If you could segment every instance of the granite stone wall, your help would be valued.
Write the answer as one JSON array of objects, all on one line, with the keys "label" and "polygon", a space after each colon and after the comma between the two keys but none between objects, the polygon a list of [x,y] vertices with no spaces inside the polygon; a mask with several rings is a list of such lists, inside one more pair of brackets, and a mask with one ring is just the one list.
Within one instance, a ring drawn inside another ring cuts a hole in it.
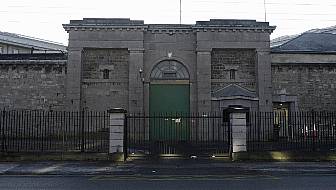
[{"label": "granite stone wall", "polygon": [[83,50],[82,57],[82,68],[83,66],[82,75],[82,105],[84,109],[93,110],[99,110],[101,111],[117,107],[127,109],[128,107],[128,92],[129,70],[129,54],[127,49],[101,49],[89,48]]},{"label": "granite stone wall", "polygon": [[273,90],[275,95],[288,95],[297,96],[298,109],[304,111],[336,111],[336,64],[330,63],[272,63],[272,78]]},{"label": "granite stone wall", "polygon": [[256,51],[252,49],[213,49],[211,57],[211,85],[212,91],[226,86],[230,84],[236,84],[240,86],[244,87],[255,92],[256,88]]},{"label": "granite stone wall", "polygon": [[66,68],[66,60],[33,60],[26,59],[22,60],[0,60],[0,109],[20,109],[43,110],[64,110],[65,90]]}]

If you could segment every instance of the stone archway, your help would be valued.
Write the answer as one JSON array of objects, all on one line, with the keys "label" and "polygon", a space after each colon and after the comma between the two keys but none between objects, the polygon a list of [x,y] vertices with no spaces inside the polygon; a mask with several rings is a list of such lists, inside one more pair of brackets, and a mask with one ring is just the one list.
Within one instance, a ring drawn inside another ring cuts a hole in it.
[{"label": "stone archway", "polygon": [[189,73],[187,69],[181,62],[174,60],[164,60],[155,65],[151,72],[150,77],[150,113],[159,112],[175,112],[182,112],[189,113],[190,102],[189,77]]},{"label": "stone archway", "polygon": [[164,60],[155,65],[150,75],[149,102],[149,111],[150,115],[155,116],[161,115],[162,117],[151,119],[151,138],[159,140],[180,138],[180,140],[188,138],[188,121],[181,115],[188,115],[190,112],[190,96],[189,73],[186,67],[181,63],[175,60]]},{"label": "stone archway", "polygon": [[156,80],[189,80],[189,74],[188,70],[181,62],[174,60],[164,60],[155,65],[151,72],[150,77],[151,81]]}]

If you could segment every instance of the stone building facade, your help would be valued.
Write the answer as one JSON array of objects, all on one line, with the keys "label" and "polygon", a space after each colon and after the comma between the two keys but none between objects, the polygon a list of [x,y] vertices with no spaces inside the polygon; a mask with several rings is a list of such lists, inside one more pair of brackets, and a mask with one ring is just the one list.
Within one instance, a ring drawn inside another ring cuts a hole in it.
[{"label": "stone building facade", "polygon": [[[120,107],[132,112],[144,112],[148,113],[152,110],[163,111],[171,111],[169,107],[174,107],[176,111],[201,112],[220,111],[232,106],[244,107],[253,110],[272,111],[272,92],[270,54],[270,35],[275,28],[267,23],[250,20],[223,20],[197,21],[195,25],[153,24],[146,24],[142,21],[125,19],[84,19],[82,20],[73,20],[68,24],[63,25],[69,36],[66,94],[66,103],[69,110],[90,109],[104,110],[114,107]],[[170,93],[170,98],[165,96]]]},{"label": "stone building facade", "polygon": [[68,53],[0,55],[0,77],[1,81],[0,98],[0,108],[13,109],[78,110],[106,110],[112,108],[124,108],[130,113],[181,112],[221,112],[229,108],[235,108],[253,111],[270,111],[274,110],[287,111],[336,111],[336,29],[313,30],[270,45],[270,35],[275,28],[267,23],[250,20],[222,20],[198,21],[192,25],[156,24],[146,24],[142,21],[126,19],[84,19],[82,20],[73,20],[63,26],[69,34]]}]

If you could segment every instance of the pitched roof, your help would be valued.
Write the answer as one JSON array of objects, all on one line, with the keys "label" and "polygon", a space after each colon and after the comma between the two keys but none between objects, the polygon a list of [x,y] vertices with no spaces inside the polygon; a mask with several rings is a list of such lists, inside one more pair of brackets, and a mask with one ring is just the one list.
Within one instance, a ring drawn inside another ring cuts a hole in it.
[{"label": "pitched roof", "polygon": [[279,46],[284,44],[292,40],[298,36],[300,35],[298,34],[296,35],[287,35],[276,38],[272,40],[271,41],[270,46],[271,48]]},{"label": "pitched roof", "polygon": [[5,32],[1,32],[0,30],[0,43],[4,43],[22,47],[31,48],[33,48],[37,50],[44,50],[61,51],[65,52],[66,50],[66,46],[63,46],[65,45],[59,43],[41,39],[12,33]]},{"label": "pitched roof", "polygon": [[313,29],[305,32],[299,35],[288,36],[277,38],[271,41],[272,52],[336,52],[336,26],[320,29]]},{"label": "pitched roof", "polygon": [[231,84],[212,93],[212,97],[215,98],[233,97],[237,97],[238,96],[240,97],[255,98],[257,97],[255,92],[250,91],[237,85],[233,84]]}]

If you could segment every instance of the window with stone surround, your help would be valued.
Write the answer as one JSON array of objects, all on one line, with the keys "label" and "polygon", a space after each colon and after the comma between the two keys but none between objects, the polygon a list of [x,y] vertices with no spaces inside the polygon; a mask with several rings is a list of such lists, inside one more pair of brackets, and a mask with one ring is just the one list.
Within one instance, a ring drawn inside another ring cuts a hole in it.
[{"label": "window with stone surround", "polygon": [[236,78],[236,70],[232,69],[230,71],[230,79],[233,80]]},{"label": "window with stone surround", "polygon": [[109,79],[109,75],[110,71],[108,69],[104,69],[103,72],[103,79]]}]

